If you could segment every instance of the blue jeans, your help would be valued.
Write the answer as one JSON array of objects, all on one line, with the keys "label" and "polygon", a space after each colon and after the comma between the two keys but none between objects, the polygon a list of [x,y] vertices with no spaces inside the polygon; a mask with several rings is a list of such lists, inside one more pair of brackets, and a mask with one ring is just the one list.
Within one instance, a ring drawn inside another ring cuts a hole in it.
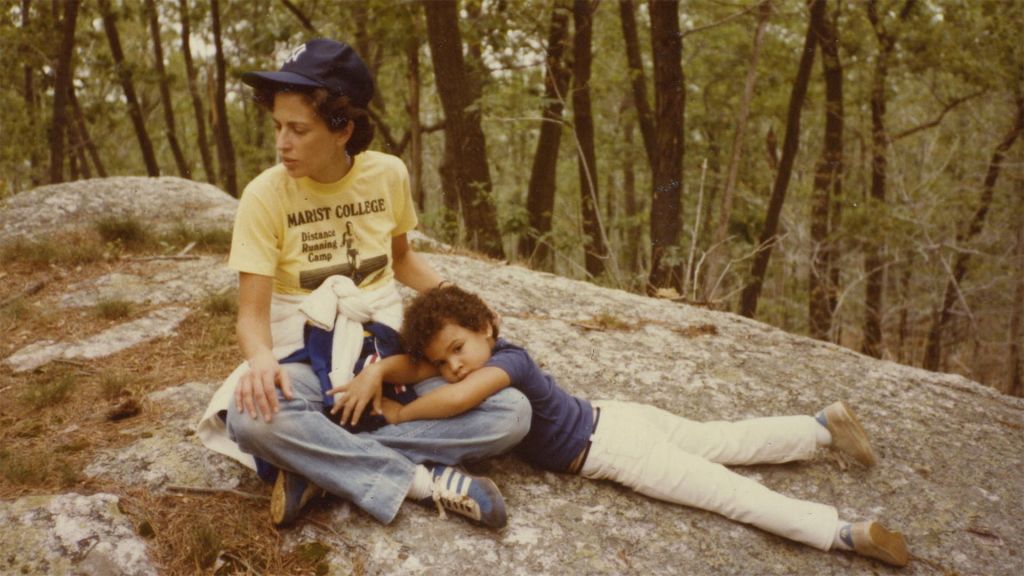
[{"label": "blue jeans", "polygon": [[[516,445],[528,433],[531,415],[529,402],[518,390],[507,388],[490,397],[475,409],[449,419],[416,421],[383,427],[371,432],[352,434],[323,415],[323,399],[318,377],[306,364],[284,364],[293,385],[293,400],[285,400],[278,389],[280,409],[270,422],[239,413],[233,399],[229,408],[227,422],[228,432],[243,451],[253,454],[280,468],[296,472],[330,493],[349,500],[383,523],[392,522],[410,488],[417,464],[425,462],[451,464],[498,455]],[[445,383],[439,376],[417,384],[414,389],[420,396]]]}]

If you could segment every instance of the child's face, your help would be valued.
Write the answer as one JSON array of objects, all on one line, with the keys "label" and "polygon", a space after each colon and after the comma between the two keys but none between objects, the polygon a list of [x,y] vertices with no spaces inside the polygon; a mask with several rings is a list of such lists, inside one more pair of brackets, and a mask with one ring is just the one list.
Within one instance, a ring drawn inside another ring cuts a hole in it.
[{"label": "child's face", "polygon": [[480,333],[453,323],[448,323],[431,339],[424,351],[426,358],[437,368],[444,379],[449,382],[458,382],[474,371],[483,367],[490,358],[494,340],[491,336],[492,330],[488,323]]}]

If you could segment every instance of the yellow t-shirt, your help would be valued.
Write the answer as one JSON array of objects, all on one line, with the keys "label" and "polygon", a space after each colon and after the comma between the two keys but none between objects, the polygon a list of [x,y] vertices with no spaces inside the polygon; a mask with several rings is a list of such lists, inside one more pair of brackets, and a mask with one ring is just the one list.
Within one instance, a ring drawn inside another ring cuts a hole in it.
[{"label": "yellow t-shirt", "polygon": [[348,275],[361,288],[376,288],[393,278],[391,239],[416,227],[417,219],[411,196],[408,171],[401,159],[381,152],[367,151],[355,156],[350,171],[337,183],[323,184],[305,177],[297,179],[291,178],[281,163],[268,169],[251,181],[243,192],[236,217],[228,266],[236,271],[274,277],[274,292],[284,294],[304,294],[318,287],[323,280],[332,275]]}]

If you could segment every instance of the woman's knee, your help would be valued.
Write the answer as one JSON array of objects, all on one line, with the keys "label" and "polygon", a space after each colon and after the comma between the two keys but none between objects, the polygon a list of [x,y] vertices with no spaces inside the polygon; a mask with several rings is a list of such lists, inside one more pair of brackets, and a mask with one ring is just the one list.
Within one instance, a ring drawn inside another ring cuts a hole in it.
[{"label": "woman's knee", "polygon": [[532,413],[529,401],[521,392],[512,388],[506,388],[493,395],[479,407],[487,412],[489,423],[496,435],[500,436],[509,448],[520,442],[529,431]]},{"label": "woman's knee", "polygon": [[282,400],[282,410],[274,415],[271,420],[267,421],[261,416],[254,417],[248,413],[240,412],[232,399],[228,412],[226,424],[229,435],[243,451],[255,454],[259,454],[267,445],[272,443],[274,438],[281,436],[288,425],[287,410],[287,403],[296,403],[295,399],[291,401]]},{"label": "woman's knee", "polygon": [[229,436],[233,440],[238,444],[241,449],[249,452],[254,440],[267,433],[267,423],[261,418],[254,418],[251,414],[240,412],[233,398],[227,413],[226,424]]}]

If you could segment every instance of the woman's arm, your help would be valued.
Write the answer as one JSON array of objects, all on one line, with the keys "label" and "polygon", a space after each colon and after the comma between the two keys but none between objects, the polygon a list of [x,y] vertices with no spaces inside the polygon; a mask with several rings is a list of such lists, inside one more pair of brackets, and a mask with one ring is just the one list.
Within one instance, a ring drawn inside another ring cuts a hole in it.
[{"label": "woman's arm", "polygon": [[385,417],[391,424],[415,420],[432,419],[442,419],[455,416],[476,407],[493,394],[508,386],[511,382],[508,373],[498,367],[486,366],[475,371],[459,382],[440,387],[406,405],[396,409],[392,404],[384,408]]},{"label": "woman's arm", "polygon": [[236,330],[240,348],[249,365],[249,370],[241,377],[235,390],[236,404],[241,414],[247,412],[254,418],[261,416],[269,422],[279,408],[275,387],[279,385],[285,397],[291,399],[292,387],[288,376],[274,357],[270,325],[270,306],[274,278],[244,272],[239,274],[239,294]]},{"label": "woman's arm", "polygon": [[392,237],[392,247],[393,269],[395,277],[398,281],[420,293],[425,292],[438,286],[443,279],[424,258],[413,250],[409,245],[406,233]]}]

